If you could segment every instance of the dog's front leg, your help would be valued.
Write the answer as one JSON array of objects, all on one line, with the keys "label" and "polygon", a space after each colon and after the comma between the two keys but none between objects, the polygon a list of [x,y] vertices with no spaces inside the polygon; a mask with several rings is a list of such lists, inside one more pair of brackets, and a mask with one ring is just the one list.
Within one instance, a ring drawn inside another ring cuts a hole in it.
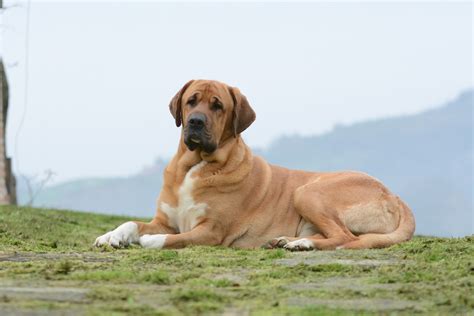
[{"label": "dog's front leg", "polygon": [[166,248],[183,248],[189,245],[207,245],[212,246],[221,244],[223,239],[220,232],[211,225],[206,224],[202,224],[197,226],[189,232],[177,234],[166,234],[144,235],[139,238],[139,244],[145,248],[155,248],[159,249]]},{"label": "dog's front leg", "polygon": [[168,226],[164,221],[159,218],[155,218],[150,223],[146,223],[137,221],[130,221],[123,224],[101,236],[100,236],[95,240],[94,245],[98,247],[105,245],[109,245],[116,248],[133,244],[138,244],[140,236],[147,234],[171,234],[176,233],[173,229]]}]

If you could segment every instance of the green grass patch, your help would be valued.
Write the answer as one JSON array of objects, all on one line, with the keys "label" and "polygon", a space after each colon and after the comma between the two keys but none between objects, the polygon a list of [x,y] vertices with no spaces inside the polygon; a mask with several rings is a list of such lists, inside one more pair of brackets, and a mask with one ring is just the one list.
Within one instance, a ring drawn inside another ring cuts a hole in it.
[{"label": "green grass patch", "polygon": [[[199,246],[176,250],[148,250],[135,246],[124,249],[96,249],[91,246],[96,237],[132,218],[66,211],[5,206],[0,208],[0,292],[0,312],[16,310],[18,314],[35,312],[82,313],[88,315],[165,315],[225,313],[260,315],[297,315],[444,314],[469,314],[474,308],[474,237],[454,238],[415,237],[412,241],[384,249],[353,251],[346,250],[340,251],[292,253],[283,250],[243,249]],[[88,289],[83,298],[58,301],[47,289],[56,288]],[[12,294],[7,288],[39,288],[34,295]],[[351,305],[346,302],[364,302],[363,306]]]}]

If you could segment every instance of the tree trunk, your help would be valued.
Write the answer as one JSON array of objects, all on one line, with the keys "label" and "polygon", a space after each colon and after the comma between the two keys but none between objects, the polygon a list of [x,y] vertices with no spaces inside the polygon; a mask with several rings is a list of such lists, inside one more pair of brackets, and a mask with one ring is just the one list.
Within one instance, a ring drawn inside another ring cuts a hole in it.
[{"label": "tree trunk", "polygon": [[4,68],[3,62],[0,58],[0,100],[1,104],[0,119],[0,187],[0,205],[9,204],[16,204],[16,182],[12,170],[11,159],[6,156],[6,131],[8,104],[9,97],[8,92],[8,85]]}]

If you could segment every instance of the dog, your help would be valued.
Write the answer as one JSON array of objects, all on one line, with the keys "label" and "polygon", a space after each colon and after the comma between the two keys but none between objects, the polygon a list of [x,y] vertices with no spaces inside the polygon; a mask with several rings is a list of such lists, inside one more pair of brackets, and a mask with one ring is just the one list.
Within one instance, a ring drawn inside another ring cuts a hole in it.
[{"label": "dog", "polygon": [[411,239],[415,229],[415,220],[408,206],[376,179],[360,172],[311,172],[291,170],[269,164],[264,159],[253,155],[250,149],[244,142],[241,135],[256,119],[256,115],[245,96],[236,88],[217,81],[201,80],[191,80],[184,85],[171,100],[169,107],[177,127],[182,126],[178,151],[164,171],[163,186],[158,199],[156,215],[150,223],[130,221],[97,238],[94,244],[98,246],[107,245],[118,248],[132,244],[138,244],[145,248],[181,248],[190,245],[218,245],[241,248],[284,248],[291,251],[378,248],[385,247]]}]

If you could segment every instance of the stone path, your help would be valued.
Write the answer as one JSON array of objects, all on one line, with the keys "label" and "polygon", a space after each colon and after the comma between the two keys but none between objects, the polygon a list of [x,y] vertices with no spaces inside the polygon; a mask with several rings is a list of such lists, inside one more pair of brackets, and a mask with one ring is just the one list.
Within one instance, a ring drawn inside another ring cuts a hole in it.
[{"label": "stone path", "polygon": [[88,289],[78,288],[49,287],[0,287],[0,298],[5,302],[12,300],[42,300],[46,301],[69,302],[79,303],[80,302],[87,302],[87,297]]},{"label": "stone path", "polygon": [[304,306],[321,306],[321,305],[333,308],[367,311],[390,311],[410,309],[423,310],[422,305],[418,302],[414,301],[383,299],[345,299],[341,300],[331,299],[307,298],[296,297],[288,299],[286,303],[289,305]]},{"label": "stone path", "polygon": [[[294,266],[300,264],[314,265],[331,264],[366,266],[372,267],[384,265],[393,265],[402,263],[398,258],[388,258],[384,257],[378,258],[356,259],[350,258],[350,252],[344,253],[340,251],[310,251],[306,252],[291,253],[289,258],[275,260],[277,264],[288,266]],[[402,262],[407,263],[407,261]]]},{"label": "stone path", "polygon": [[0,262],[4,261],[15,262],[25,262],[41,260],[52,260],[50,261],[65,259],[76,260],[80,260],[84,262],[112,262],[118,260],[115,258],[103,256],[99,256],[92,254],[68,253],[22,253],[16,252],[14,253],[0,253]]}]

